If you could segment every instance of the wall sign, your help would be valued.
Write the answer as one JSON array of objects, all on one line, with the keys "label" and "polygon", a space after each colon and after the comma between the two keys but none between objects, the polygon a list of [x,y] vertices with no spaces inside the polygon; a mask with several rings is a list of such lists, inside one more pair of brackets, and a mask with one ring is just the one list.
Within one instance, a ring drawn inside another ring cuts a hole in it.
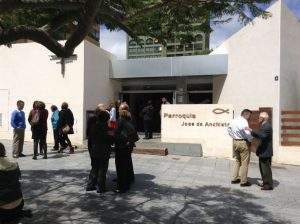
[{"label": "wall sign", "polygon": [[232,140],[227,133],[227,128],[232,120],[233,116],[233,109],[232,105],[218,105],[188,104],[174,105],[168,104],[170,105],[162,105],[162,129],[161,136],[163,142],[172,143],[186,143],[201,144],[204,156],[228,157],[232,157]]}]

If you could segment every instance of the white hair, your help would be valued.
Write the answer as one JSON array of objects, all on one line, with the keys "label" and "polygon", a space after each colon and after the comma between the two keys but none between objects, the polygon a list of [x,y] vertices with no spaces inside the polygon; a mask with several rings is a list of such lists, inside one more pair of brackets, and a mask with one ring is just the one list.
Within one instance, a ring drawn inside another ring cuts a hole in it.
[{"label": "white hair", "polygon": [[103,111],[107,110],[106,109],[106,108],[105,104],[100,103],[99,105],[98,103],[98,107],[97,105],[98,109],[99,109]]},{"label": "white hair", "polygon": [[266,122],[269,118],[269,116],[267,112],[261,112],[259,115],[259,117],[263,118]]}]

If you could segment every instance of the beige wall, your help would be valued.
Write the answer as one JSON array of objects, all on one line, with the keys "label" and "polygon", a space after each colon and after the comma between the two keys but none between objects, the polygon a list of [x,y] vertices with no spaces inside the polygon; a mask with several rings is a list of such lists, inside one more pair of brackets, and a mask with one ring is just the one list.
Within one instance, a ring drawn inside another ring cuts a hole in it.
[{"label": "beige wall", "polygon": [[[293,13],[289,10],[285,4],[282,4],[281,23],[281,64],[280,71],[281,69],[280,84],[280,106],[281,110],[300,110],[300,46],[299,42],[300,38],[300,23]],[[279,162],[300,165],[300,147],[280,147],[278,154],[277,161]],[[294,133],[298,134],[300,132],[291,130],[289,133]],[[291,125],[300,125],[300,123],[294,123]],[[300,141],[297,139],[291,139],[291,141]]]},{"label": "beige wall", "polygon": [[[274,120],[273,123],[274,133],[274,150],[278,151],[279,144],[279,82],[275,80],[275,76],[280,76],[280,36],[281,6],[280,2],[276,2],[267,10],[272,13],[272,17],[266,20],[260,18],[256,18],[253,23],[246,26],[226,41],[212,53],[215,54],[228,53],[228,74],[225,79],[221,77],[214,77],[214,85],[219,87],[214,89],[214,103],[225,104],[234,104],[235,115],[239,115],[242,109],[245,108],[256,110],[260,107],[272,107]],[[276,151],[276,156],[279,154]]]},{"label": "beige wall", "polygon": [[118,94],[120,90],[120,86],[118,81],[110,80],[109,77],[109,72],[110,60],[112,56],[110,55],[102,49],[87,41],[85,41],[84,44],[84,96],[83,121],[84,119],[83,127],[85,131],[86,125],[86,110],[94,110],[99,103],[109,103],[110,101],[114,101],[118,99]]},{"label": "beige wall", "polygon": [[[300,24],[297,19],[287,7],[282,0],[278,0],[267,10],[272,13],[272,17],[266,20],[259,18],[255,19],[253,24],[247,26],[226,41],[212,53],[217,54],[228,53],[229,57],[228,74],[225,79],[222,76],[214,77],[214,103],[227,104],[233,104],[235,108],[235,115],[239,114],[242,109],[246,107],[250,109],[256,110],[260,107],[273,107],[273,128],[274,134],[273,138],[274,158],[275,162],[300,165],[300,147],[280,147],[280,138],[280,113],[281,109],[300,110],[300,46],[299,42],[300,36]],[[279,76],[279,81],[275,81],[275,76]]]},{"label": "beige wall", "polygon": [[[83,124],[83,119],[82,115],[83,107],[83,57],[83,44],[77,47],[75,52],[78,56],[77,60],[70,63],[66,64],[66,71],[64,77],[61,73],[61,65],[56,63],[58,61],[51,61],[50,56],[52,53],[42,46],[35,43],[24,43],[22,44],[14,44],[11,49],[3,46],[0,47],[0,89],[6,89],[8,93],[8,103],[7,108],[3,110],[6,111],[5,128],[0,130],[0,138],[6,138],[11,139],[12,135],[12,128],[10,127],[9,120],[11,113],[15,108],[16,101],[20,99],[24,100],[26,105],[25,107],[26,119],[31,108],[34,100],[40,100],[45,102],[51,117],[50,106],[53,104],[60,106],[63,101],[68,102],[74,114],[75,120],[75,134],[71,136],[71,140],[75,143],[82,143]],[[26,136],[26,140],[31,140],[30,126],[27,122]],[[51,129],[50,118],[48,124],[49,128],[48,141],[52,142],[52,127]]]}]

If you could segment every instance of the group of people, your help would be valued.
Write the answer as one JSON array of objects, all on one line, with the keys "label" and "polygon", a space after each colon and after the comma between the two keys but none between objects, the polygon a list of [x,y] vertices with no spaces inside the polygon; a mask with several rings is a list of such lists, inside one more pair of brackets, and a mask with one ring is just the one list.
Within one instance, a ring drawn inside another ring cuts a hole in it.
[{"label": "group of people", "polygon": [[256,131],[252,130],[249,126],[248,122],[251,116],[252,112],[248,109],[244,109],[241,114],[241,116],[234,119],[230,125],[228,129],[228,133],[233,139],[233,151],[235,160],[234,165],[233,175],[231,183],[234,184],[240,184],[241,187],[247,187],[252,185],[248,180],[247,174],[250,161],[250,156],[251,152],[250,148],[254,138],[258,139],[260,143],[256,150],[256,154],[259,158],[259,166],[262,179],[262,183],[260,184],[261,190],[273,190],[273,182],[271,166],[273,153],[272,136],[272,127],[269,121],[269,114],[266,112],[261,112],[259,115],[260,130]]},{"label": "group of people", "polygon": [[[55,144],[53,149],[54,151],[63,152],[64,149],[68,148],[69,153],[74,153],[74,148],[68,136],[70,134],[74,134],[73,126],[74,124],[74,117],[72,112],[69,108],[68,104],[65,101],[61,106],[61,111],[58,110],[57,106],[53,105],[51,107],[52,114],[51,119]],[[48,127],[47,123],[48,117],[48,111],[44,102],[40,101],[35,101],[31,110],[28,116],[28,121],[31,127],[32,137],[34,142],[33,147],[33,159],[36,160],[38,155],[42,155],[44,159],[47,159],[47,135]],[[25,104],[23,101],[19,100],[17,103],[17,109],[12,113],[11,120],[11,125],[13,129],[13,157],[16,158],[20,157],[24,157],[23,150],[24,138],[26,126],[26,119],[24,111],[23,111]]]},{"label": "group of people", "polygon": [[115,161],[117,176],[117,186],[115,191],[118,193],[122,193],[126,192],[130,189],[130,185],[134,182],[134,172],[131,154],[136,141],[140,140],[139,139],[136,129],[133,124],[131,114],[129,111],[129,107],[126,102],[121,104],[117,109],[112,103],[108,108],[103,104],[99,104],[95,110],[93,115],[89,118],[87,128],[88,148],[91,160],[91,169],[86,190],[91,191],[97,190],[98,193],[104,193],[106,190],[106,175],[108,168],[111,151],[113,145],[115,152]]}]

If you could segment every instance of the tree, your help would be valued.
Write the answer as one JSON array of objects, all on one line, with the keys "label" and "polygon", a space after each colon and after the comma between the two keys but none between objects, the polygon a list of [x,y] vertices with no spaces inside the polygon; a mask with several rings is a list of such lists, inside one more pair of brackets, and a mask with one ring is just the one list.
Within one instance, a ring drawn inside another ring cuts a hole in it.
[{"label": "tree", "polygon": [[[90,31],[93,25],[98,24],[104,24],[110,30],[122,29],[135,39],[140,35],[146,35],[156,38],[162,43],[175,36],[184,41],[192,41],[192,30],[195,29],[207,32],[211,31],[209,20],[215,23],[219,23],[228,22],[229,20],[223,20],[224,16],[231,18],[237,15],[241,23],[249,23],[254,17],[261,16],[265,18],[270,16],[268,12],[264,10],[265,6],[273,0],[0,0],[0,45],[6,45],[10,47],[13,42],[24,39],[30,40],[38,43],[46,47],[57,56],[63,58],[68,58],[73,54],[74,50],[82,41]],[[66,32],[69,36],[63,46],[59,41],[61,32]],[[197,23],[196,27],[191,24]],[[72,29],[68,29],[71,25]]]}]

